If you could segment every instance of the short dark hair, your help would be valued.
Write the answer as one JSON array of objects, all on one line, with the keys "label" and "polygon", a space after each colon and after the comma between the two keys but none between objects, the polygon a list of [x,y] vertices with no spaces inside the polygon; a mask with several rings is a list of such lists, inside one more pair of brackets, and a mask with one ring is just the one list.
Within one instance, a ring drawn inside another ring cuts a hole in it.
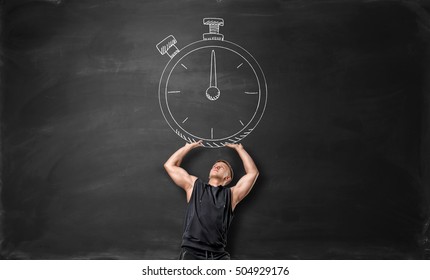
[{"label": "short dark hair", "polygon": [[230,173],[231,180],[230,183],[233,179],[234,175],[233,169],[229,162],[225,160],[219,159],[221,160],[217,160],[215,163],[219,162],[223,162],[224,163],[228,166]]}]

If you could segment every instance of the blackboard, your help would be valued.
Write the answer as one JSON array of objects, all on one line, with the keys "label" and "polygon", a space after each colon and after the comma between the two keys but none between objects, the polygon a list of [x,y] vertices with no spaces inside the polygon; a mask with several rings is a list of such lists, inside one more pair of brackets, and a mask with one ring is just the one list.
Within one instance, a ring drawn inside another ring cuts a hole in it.
[{"label": "blackboard", "polygon": [[[236,209],[227,248],[234,259],[429,259],[430,211],[429,79],[430,5],[427,1],[291,1],[268,0],[158,1],[44,0],[2,1],[1,69],[1,209],[0,257],[6,259],[176,259],[179,253],[186,200],[183,191],[175,186],[163,169],[163,162],[185,142],[168,125],[160,109],[158,93],[159,79],[169,58],[160,54],[155,45],[173,33],[179,48],[201,39],[207,28],[201,21],[207,17],[223,18],[225,23],[221,30],[225,38],[245,48],[258,61],[266,77],[268,94],[266,110],[257,127],[241,142],[254,159],[260,171],[260,176],[251,193]],[[236,180],[244,173],[240,160],[232,150],[225,148],[201,148],[188,155],[182,164],[189,172],[205,179],[214,160],[221,158],[231,161],[236,171]]]}]

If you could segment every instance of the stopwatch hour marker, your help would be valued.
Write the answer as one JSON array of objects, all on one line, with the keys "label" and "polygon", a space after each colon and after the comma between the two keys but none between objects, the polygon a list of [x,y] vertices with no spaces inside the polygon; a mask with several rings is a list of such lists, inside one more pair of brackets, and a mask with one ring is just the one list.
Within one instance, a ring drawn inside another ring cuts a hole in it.
[{"label": "stopwatch hour marker", "polygon": [[162,55],[168,56],[169,60],[161,75],[158,92],[160,108],[167,123],[176,134],[187,142],[195,142],[202,140],[203,147],[214,148],[222,147],[227,143],[237,143],[250,134],[259,123],[265,111],[267,100],[267,84],[262,70],[258,63],[250,53],[240,46],[224,39],[224,35],[219,32],[224,23],[223,18],[203,18],[203,24],[209,26],[209,33],[203,33],[203,39],[192,43],[181,48],[177,47],[178,42],[172,34],[168,36],[155,46]]}]

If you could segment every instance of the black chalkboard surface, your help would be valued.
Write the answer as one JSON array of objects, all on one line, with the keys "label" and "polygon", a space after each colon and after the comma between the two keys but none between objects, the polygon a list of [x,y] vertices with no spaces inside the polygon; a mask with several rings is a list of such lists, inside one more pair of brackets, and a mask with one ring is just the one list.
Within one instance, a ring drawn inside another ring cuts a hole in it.
[{"label": "black chalkboard surface", "polygon": [[[227,249],[235,259],[429,259],[430,186],[429,85],[430,4],[425,1],[316,1],[243,0],[191,1],[15,0],[2,3],[1,72],[1,192],[0,257],[6,259],[176,259],[179,252],[186,201],[184,192],[175,186],[163,169],[163,164],[171,154],[185,143],[166,122],[160,107],[158,88],[164,68],[169,60],[168,54],[162,55],[156,45],[169,35],[173,35],[178,49],[202,39],[202,34],[209,31],[201,20],[210,17],[222,18],[225,24],[219,29],[226,39],[246,49],[258,62],[265,75],[267,88],[267,103],[260,122],[241,142],[253,157],[260,170],[260,176],[251,193],[236,209]],[[237,154],[226,148],[201,148],[188,154],[182,164],[189,172],[205,179],[214,160],[224,158],[232,162],[238,179],[244,172]],[[193,85],[192,77],[182,81],[184,85]],[[241,110],[240,105],[234,104],[230,111]],[[227,115],[227,111],[216,114],[220,119]],[[223,120],[223,128],[228,129],[228,121]]]}]

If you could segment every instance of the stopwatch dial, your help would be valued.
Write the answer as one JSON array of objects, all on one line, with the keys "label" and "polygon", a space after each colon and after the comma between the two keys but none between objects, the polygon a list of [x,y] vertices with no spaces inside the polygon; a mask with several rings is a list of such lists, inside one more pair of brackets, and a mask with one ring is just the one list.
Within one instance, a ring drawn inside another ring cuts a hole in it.
[{"label": "stopwatch dial", "polygon": [[238,53],[228,48],[212,46],[196,49],[183,56],[172,69],[167,80],[165,92],[166,103],[171,116],[178,126],[191,135],[199,139],[210,140],[228,140],[229,137],[246,128],[255,116],[260,100],[260,85],[254,69],[248,61]]}]

